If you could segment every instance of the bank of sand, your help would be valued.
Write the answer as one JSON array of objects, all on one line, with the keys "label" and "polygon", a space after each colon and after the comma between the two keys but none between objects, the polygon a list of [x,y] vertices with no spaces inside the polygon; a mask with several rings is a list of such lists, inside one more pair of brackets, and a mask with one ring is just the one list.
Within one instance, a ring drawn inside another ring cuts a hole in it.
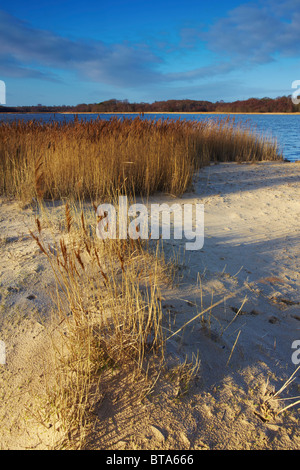
[{"label": "bank of sand", "polygon": [[[160,202],[203,203],[205,207],[205,242],[202,250],[184,253],[181,283],[163,291],[163,310],[171,320],[173,332],[215,302],[221,301],[215,308],[191,322],[167,343],[168,364],[176,364],[177,358],[190,360],[198,355],[200,366],[197,378],[185,396],[178,398],[179,382],[158,383],[158,389],[141,403],[136,403],[133,397],[118,393],[118,386],[105,397],[98,410],[98,421],[90,446],[99,449],[300,449],[299,409],[297,405],[277,414],[284,407],[295,402],[300,394],[300,372],[294,375],[295,380],[277,396],[273,398],[298,366],[292,362],[293,342],[300,339],[300,163],[276,163],[242,164],[228,163],[208,166],[195,176],[194,191],[179,198],[160,197]],[[54,282],[51,269],[27,232],[34,226],[35,213],[31,208],[20,209],[18,203],[2,200],[0,208],[1,252],[1,338],[6,342],[7,364],[1,367],[0,438],[1,448],[51,448],[57,440],[59,432],[54,424],[48,429],[40,423],[33,399],[43,395],[44,381],[43,349],[47,343],[42,318],[47,318],[51,304],[48,293]],[[165,242],[166,253],[184,247],[185,240]],[[59,205],[51,209],[53,218],[65,208]]]}]

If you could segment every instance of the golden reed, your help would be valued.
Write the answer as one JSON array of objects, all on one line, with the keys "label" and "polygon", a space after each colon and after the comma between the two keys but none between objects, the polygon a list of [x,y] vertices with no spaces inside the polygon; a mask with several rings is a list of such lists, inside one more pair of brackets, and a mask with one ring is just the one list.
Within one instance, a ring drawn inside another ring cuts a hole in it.
[{"label": "golden reed", "polygon": [[133,119],[113,117],[109,120],[98,119],[91,121],[81,121],[77,118],[71,122],[58,122],[52,121],[45,123],[39,121],[0,123],[0,193],[15,196],[25,200],[47,198],[75,197],[94,200],[122,192],[126,186],[126,193],[148,195],[160,191],[177,195],[184,193],[190,186],[194,171],[212,162],[277,160],[282,158],[278,151],[276,142],[258,135],[249,128],[243,128],[230,118],[215,120],[194,121],[169,119],[149,120],[138,117]]}]

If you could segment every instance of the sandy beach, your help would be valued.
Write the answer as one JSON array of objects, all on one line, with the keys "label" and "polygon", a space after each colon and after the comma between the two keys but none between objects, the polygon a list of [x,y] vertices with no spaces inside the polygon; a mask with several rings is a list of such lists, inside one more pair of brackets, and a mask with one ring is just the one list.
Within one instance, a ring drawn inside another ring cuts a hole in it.
[{"label": "sandy beach", "polygon": [[[99,407],[89,447],[99,449],[188,449],[192,450],[239,449],[300,449],[299,410],[297,405],[281,413],[281,409],[295,402],[300,394],[300,372],[296,373],[291,384],[277,394],[298,366],[292,361],[293,341],[300,340],[300,184],[300,163],[263,162],[255,164],[222,163],[208,166],[195,175],[192,191],[179,198],[160,196],[159,201],[173,203],[203,203],[205,210],[205,240],[202,250],[184,253],[184,240],[164,242],[166,255],[178,250],[181,255],[179,266],[179,280],[171,287],[162,287],[162,303],[165,314],[171,323],[173,332],[181,330],[167,341],[167,368],[185,360],[198,362],[199,370],[186,394],[179,396],[180,383],[160,379],[153,393],[141,402],[135,402],[135,386],[129,385],[127,394],[120,394],[121,382],[109,394],[105,395]],[[59,440],[59,425],[52,423],[46,426],[39,417],[38,411],[45,387],[44,361],[42,351],[48,350],[50,338],[45,325],[53,304],[49,294],[55,285],[51,267],[28,232],[34,228],[36,213],[32,207],[21,208],[19,203],[2,198],[0,202],[0,297],[1,301],[0,324],[0,338],[6,345],[6,364],[0,366],[0,449],[52,449]],[[56,204],[50,211],[54,221],[64,209],[64,205]]]}]

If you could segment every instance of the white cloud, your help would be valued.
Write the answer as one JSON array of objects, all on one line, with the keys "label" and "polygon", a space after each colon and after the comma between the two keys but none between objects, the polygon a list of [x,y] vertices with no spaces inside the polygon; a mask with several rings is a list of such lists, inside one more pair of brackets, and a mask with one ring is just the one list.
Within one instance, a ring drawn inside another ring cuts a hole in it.
[{"label": "white cloud", "polygon": [[229,58],[235,57],[245,62],[252,63],[265,63],[273,61],[279,56],[300,57],[299,49],[300,33],[299,22],[300,24],[300,2],[297,0],[288,0],[279,3],[271,1],[255,3],[245,3],[230,11],[226,17],[220,19],[213,24],[210,29],[202,34],[202,38],[207,42],[207,47],[213,51],[228,57]]},{"label": "white cloud", "polygon": [[73,71],[87,79],[119,86],[134,86],[161,79],[160,73],[155,72],[155,67],[161,60],[152,53],[148,47],[142,44],[133,44],[125,43],[108,45],[101,41],[71,40],[48,31],[32,28],[29,24],[14,17],[3,11],[0,11],[0,21],[1,25],[0,36],[1,47],[0,52],[0,71],[2,75],[22,78],[26,77],[47,79],[51,80],[55,79],[52,69]]}]

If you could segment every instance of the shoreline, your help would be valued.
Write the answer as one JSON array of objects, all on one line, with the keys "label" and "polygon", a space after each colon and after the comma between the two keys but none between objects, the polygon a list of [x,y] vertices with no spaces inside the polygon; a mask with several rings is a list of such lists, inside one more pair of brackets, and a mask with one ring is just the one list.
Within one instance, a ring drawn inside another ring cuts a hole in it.
[{"label": "shoreline", "polygon": [[254,113],[232,112],[165,112],[162,111],[158,112],[100,112],[102,113],[94,112],[82,112],[84,113],[77,112],[60,112],[57,114],[136,114],[140,115],[155,114],[175,114],[173,115],[185,114],[198,115],[205,114],[203,115],[210,114],[222,114],[229,115],[227,114],[248,115],[300,115],[300,113]]},{"label": "shoreline", "polygon": [[216,111],[210,112],[169,112],[161,111],[153,112],[155,111],[147,112],[138,111],[134,112],[76,112],[78,111],[71,112],[67,112],[55,111],[51,112],[47,111],[43,112],[13,112],[10,111],[6,112],[0,113],[0,115],[11,114],[25,115],[54,114],[76,115],[81,114],[110,115],[108,114],[129,115],[131,114],[136,115],[170,114],[179,115],[184,114],[191,115],[251,115],[300,115],[300,112],[290,113],[289,112],[283,113],[279,113],[265,112],[267,113],[259,112],[255,113],[239,112],[214,112]]}]

